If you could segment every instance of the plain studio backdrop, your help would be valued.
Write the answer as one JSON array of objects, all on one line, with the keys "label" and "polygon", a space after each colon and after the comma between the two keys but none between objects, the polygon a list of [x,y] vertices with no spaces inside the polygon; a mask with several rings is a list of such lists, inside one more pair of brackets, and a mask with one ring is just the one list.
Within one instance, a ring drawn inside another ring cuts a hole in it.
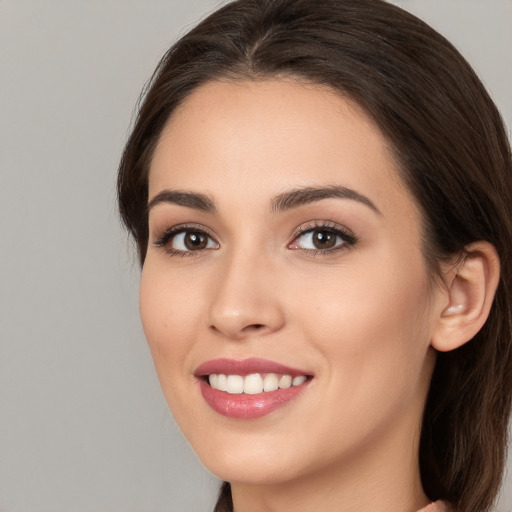
[{"label": "plain studio backdrop", "polygon": [[[139,92],[167,47],[192,24],[219,4],[213,0],[0,0],[0,512],[149,512],[210,511],[219,483],[204,471],[176,427],[161,394],[138,317],[137,290],[139,268],[118,220],[115,203],[115,172]],[[476,68],[501,110],[508,125],[512,127],[512,0],[402,0],[399,4],[422,17],[450,39]],[[512,476],[507,477],[497,511],[512,511]]]}]

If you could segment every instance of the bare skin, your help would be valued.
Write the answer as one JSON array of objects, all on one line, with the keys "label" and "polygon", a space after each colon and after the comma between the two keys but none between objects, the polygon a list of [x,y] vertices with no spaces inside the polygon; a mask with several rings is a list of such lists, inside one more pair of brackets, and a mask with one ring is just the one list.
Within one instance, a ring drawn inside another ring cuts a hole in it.
[{"label": "bare skin", "polygon": [[[447,289],[430,283],[421,249],[421,217],[413,198],[401,182],[387,142],[377,127],[356,105],[325,88],[286,81],[269,80],[258,82],[211,82],[192,93],[170,120],[157,147],[150,170],[149,247],[141,278],[140,306],[144,328],[166,399],[182,430],[205,467],[220,478],[231,482],[236,512],[337,510],[345,512],[414,512],[429,503],[419,480],[418,447],[422,413],[436,356],[432,344],[451,299]],[[217,358],[242,359],[260,357],[302,370],[309,378],[305,390],[296,398],[263,417],[244,419],[227,417],[210,408],[201,394],[196,369],[205,362]],[[313,189],[308,199],[296,191]],[[186,193],[178,201],[175,191]],[[163,236],[175,227],[173,236]]]}]

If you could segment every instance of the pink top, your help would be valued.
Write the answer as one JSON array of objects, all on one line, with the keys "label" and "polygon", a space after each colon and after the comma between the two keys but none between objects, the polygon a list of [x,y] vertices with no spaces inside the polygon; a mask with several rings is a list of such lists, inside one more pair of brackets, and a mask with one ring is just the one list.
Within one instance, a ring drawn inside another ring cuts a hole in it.
[{"label": "pink top", "polygon": [[419,512],[449,512],[450,508],[446,502],[441,501],[437,501],[434,503],[432,503],[426,507],[418,511]]}]

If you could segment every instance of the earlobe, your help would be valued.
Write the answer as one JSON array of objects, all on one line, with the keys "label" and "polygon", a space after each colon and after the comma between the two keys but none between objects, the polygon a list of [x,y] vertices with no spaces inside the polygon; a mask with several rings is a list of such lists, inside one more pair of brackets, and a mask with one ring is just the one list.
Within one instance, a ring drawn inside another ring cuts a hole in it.
[{"label": "earlobe", "polygon": [[482,241],[470,244],[466,248],[464,257],[456,268],[449,273],[445,278],[447,288],[431,341],[432,347],[439,351],[449,351],[458,348],[473,338],[484,324],[488,317],[499,281],[500,265],[499,258],[493,245]]}]

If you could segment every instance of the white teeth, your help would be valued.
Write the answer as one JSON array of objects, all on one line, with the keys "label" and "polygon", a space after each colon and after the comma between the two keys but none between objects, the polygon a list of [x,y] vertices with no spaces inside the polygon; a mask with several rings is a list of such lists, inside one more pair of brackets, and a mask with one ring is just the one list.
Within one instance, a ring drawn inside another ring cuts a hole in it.
[{"label": "white teeth", "polygon": [[255,394],[262,393],[264,388],[263,385],[263,380],[260,374],[252,374],[246,376],[244,380],[243,391],[247,394]]},{"label": "white teeth", "polygon": [[244,378],[239,375],[227,375],[227,387],[226,391],[231,394],[241,394],[244,389]]},{"label": "white teeth", "polygon": [[296,376],[298,377],[294,377],[292,381],[292,386],[298,386],[305,382],[306,380],[306,376]]},{"label": "white teeth", "polygon": [[[217,385],[216,389],[223,391],[227,391],[227,379],[226,375],[222,374],[219,374],[218,377],[217,381]],[[212,385],[212,387],[214,387],[215,388],[216,387]]]},{"label": "white teeth", "polygon": [[209,377],[209,383],[214,389],[218,389],[218,381],[219,375],[217,374],[211,374]]},{"label": "white teeth", "polygon": [[264,378],[261,374],[256,373],[245,376],[218,374],[211,374],[208,379],[210,386],[214,389],[222,391],[226,391],[231,394],[259,394],[263,392],[267,392],[274,391],[278,389],[287,389],[293,386],[298,386],[302,384],[307,380],[307,376],[297,376],[293,378],[289,375],[280,375],[273,373],[264,374]]},{"label": "white teeth", "polygon": [[266,391],[274,391],[278,389],[279,385],[279,380],[277,375],[272,373],[268,373],[265,377],[263,381],[263,390]]},{"label": "white teeth", "polygon": [[283,375],[279,380],[279,388],[282,389],[286,389],[292,386],[292,377],[289,375]]}]

